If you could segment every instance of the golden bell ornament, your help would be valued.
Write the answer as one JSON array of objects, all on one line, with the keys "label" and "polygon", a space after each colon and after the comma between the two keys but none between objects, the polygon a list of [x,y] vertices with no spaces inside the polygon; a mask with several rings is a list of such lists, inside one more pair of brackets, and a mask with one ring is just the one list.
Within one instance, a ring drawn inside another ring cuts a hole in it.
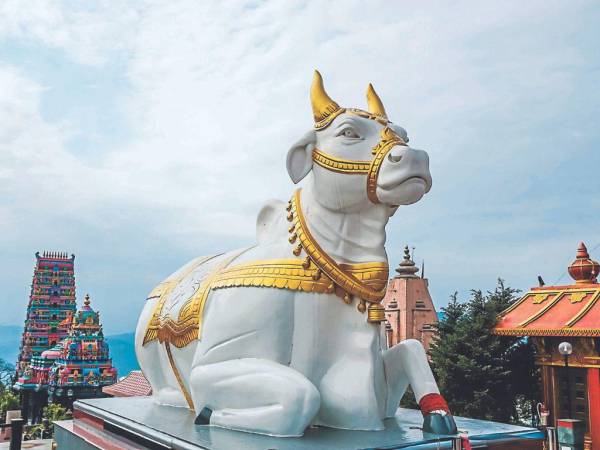
[{"label": "golden bell ornament", "polygon": [[351,295],[347,292],[345,292],[343,296],[343,301],[347,304],[353,303],[352,302],[352,295]]},{"label": "golden bell ornament", "polygon": [[368,308],[367,319],[369,323],[379,323],[385,321],[385,311],[384,307],[380,304],[376,303],[371,303]]}]

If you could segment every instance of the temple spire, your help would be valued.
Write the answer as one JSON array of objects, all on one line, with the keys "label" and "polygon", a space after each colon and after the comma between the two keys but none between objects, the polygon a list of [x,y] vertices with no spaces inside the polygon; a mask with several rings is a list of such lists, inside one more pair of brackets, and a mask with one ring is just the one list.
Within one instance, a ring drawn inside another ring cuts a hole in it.
[{"label": "temple spire", "polygon": [[403,260],[396,269],[396,271],[399,275],[396,277],[406,277],[415,278],[417,277],[416,273],[420,270],[416,266],[414,262],[411,258],[410,251],[407,244],[404,248],[404,256]]}]

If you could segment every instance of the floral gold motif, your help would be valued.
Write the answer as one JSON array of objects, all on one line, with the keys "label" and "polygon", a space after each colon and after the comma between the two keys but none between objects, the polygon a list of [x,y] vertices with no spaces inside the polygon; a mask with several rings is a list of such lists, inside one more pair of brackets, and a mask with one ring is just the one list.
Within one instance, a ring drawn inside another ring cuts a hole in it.
[{"label": "floral gold motif", "polygon": [[588,294],[587,292],[574,292],[570,294],[570,300],[572,304],[578,303],[582,301]]},{"label": "floral gold motif", "polygon": [[552,294],[548,293],[541,293],[533,295],[533,304],[540,304],[549,298],[548,297]]},{"label": "floral gold motif", "polygon": [[160,317],[164,304],[171,293],[177,285],[179,283],[199,266],[220,255],[214,255],[202,259],[196,262],[189,267],[178,276],[174,278],[169,278],[158,285],[150,294],[148,298],[149,299],[160,297],[153,311],[153,313],[146,330],[142,346],[156,339],[157,339],[159,330],[162,326]]},{"label": "floral gold motif", "polygon": [[168,287],[162,291],[160,299],[155,308],[144,338],[143,346],[157,338],[161,343],[165,342],[173,344],[176,348],[183,348],[193,341],[199,338],[201,332],[203,312],[206,301],[212,287],[212,283],[219,273],[240,255],[249,250],[249,247],[235,254],[224,261],[203,280],[196,292],[186,301],[179,312],[178,317],[174,319],[169,315],[161,317],[163,306],[176,285],[203,263],[220,255],[206,258],[198,262],[174,280],[167,280]]}]

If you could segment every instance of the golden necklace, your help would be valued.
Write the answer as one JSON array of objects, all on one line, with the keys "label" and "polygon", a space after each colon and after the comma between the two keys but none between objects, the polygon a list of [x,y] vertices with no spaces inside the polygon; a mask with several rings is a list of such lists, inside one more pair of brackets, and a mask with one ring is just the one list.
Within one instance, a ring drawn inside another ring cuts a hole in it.
[{"label": "golden necklace", "polygon": [[[331,291],[342,298],[348,304],[352,303],[353,297],[359,297],[358,310],[363,313],[367,308],[365,303],[369,302],[369,322],[379,322],[385,319],[383,307],[379,304],[386,294],[386,284],[379,288],[373,288],[346,270],[328,255],[319,245],[308,229],[301,207],[300,195],[302,191],[298,188],[289,202],[287,209],[288,213],[287,220],[292,223],[288,230],[290,234],[288,241],[292,244],[298,243],[293,250],[294,256],[299,256],[303,250],[307,255],[303,263],[304,269],[310,269],[313,265],[317,269],[315,274],[316,280],[323,276],[332,281]],[[373,269],[380,269],[385,266],[385,278],[387,282],[388,270],[388,264],[380,262],[373,263],[362,263]]]}]

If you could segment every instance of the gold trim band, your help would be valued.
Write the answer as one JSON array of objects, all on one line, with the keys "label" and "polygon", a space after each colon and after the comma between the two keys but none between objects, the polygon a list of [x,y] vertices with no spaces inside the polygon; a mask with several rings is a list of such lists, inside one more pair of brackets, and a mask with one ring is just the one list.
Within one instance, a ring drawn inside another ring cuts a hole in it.
[{"label": "gold trim band", "polygon": [[[244,286],[265,287],[320,293],[334,293],[334,285],[331,279],[324,274],[314,265],[307,266],[306,262],[298,259],[276,259],[272,260],[261,260],[230,267],[220,273],[212,283],[212,288],[215,289]],[[351,265],[345,264],[339,265],[343,270],[354,276],[362,282],[374,289],[382,289],[387,285],[388,267],[387,263],[375,262]]]},{"label": "gold trim band", "polygon": [[381,138],[378,144],[373,148],[372,152],[374,158],[370,166],[369,172],[367,176],[367,195],[370,201],[376,204],[380,203],[376,193],[377,185],[377,181],[380,169],[384,159],[394,146],[407,146],[406,142],[390,128],[387,126],[381,130]]},{"label": "gold trim band", "polygon": [[169,362],[171,368],[179,385],[180,389],[182,392],[190,409],[194,409],[192,398],[189,392],[185,386],[179,371],[174,360],[171,350],[169,342],[164,342],[165,347]]},{"label": "gold trim band", "polygon": [[580,329],[576,328],[558,329],[547,328],[543,329],[529,328],[517,327],[519,328],[503,329],[498,329],[496,328],[491,331],[496,335],[515,336],[572,336],[593,337],[600,336],[600,329]]},{"label": "gold trim band", "polygon": [[312,157],[314,162],[318,165],[328,170],[338,173],[354,175],[367,174],[367,196],[372,203],[376,204],[380,203],[376,193],[378,176],[384,159],[394,146],[407,146],[406,142],[386,125],[381,131],[380,136],[380,140],[372,150],[374,156],[372,161],[348,160],[332,156],[316,148],[313,151]]},{"label": "gold trim band", "polygon": [[369,173],[371,162],[369,161],[348,160],[334,157],[323,152],[315,148],[313,151],[313,161],[318,165],[328,170],[339,173],[350,174],[365,174]]},{"label": "gold trim band", "polygon": [[322,130],[328,127],[332,123],[335,118],[343,113],[347,113],[371,120],[377,121],[379,123],[385,126],[389,125],[389,120],[383,116],[371,113],[360,109],[354,108],[336,108],[334,107],[330,110],[325,111],[321,114],[324,116],[320,121],[315,122],[314,127],[316,131]]},{"label": "gold trim band", "polygon": [[543,307],[538,311],[530,317],[518,324],[519,327],[525,327],[536,320],[542,316],[551,308],[562,298],[565,293],[564,291],[559,291],[555,296],[547,305]]},{"label": "gold trim band", "polygon": [[566,327],[571,327],[587,314],[590,310],[595,304],[598,300],[600,296],[600,290],[597,290],[592,296],[586,305],[582,309],[582,310],[566,323]]}]

